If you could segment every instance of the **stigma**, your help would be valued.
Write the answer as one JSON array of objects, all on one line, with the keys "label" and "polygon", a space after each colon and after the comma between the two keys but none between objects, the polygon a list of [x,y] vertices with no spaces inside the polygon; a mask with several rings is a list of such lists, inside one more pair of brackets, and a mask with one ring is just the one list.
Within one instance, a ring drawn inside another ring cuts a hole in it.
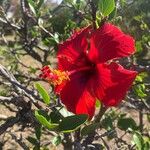
[{"label": "stigma", "polygon": [[44,79],[46,80],[51,84],[55,86],[56,86],[60,85],[68,80],[70,80],[68,72],[55,69],[52,69],[52,68],[48,66],[44,66],[41,70],[42,73],[39,75],[39,77]]}]

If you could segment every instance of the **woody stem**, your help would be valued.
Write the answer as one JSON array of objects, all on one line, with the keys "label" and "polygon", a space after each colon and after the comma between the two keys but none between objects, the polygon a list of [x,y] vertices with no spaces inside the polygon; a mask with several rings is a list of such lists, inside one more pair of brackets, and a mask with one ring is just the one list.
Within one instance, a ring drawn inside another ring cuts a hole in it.
[{"label": "woody stem", "polygon": [[93,26],[94,31],[97,27],[96,26],[96,13],[97,9],[95,4],[94,4],[93,0],[89,0],[89,3],[91,7],[91,12],[93,25]]},{"label": "woody stem", "polygon": [[102,104],[101,105],[99,112],[94,121],[96,123],[100,122],[101,119],[105,112],[106,112],[107,108]]}]

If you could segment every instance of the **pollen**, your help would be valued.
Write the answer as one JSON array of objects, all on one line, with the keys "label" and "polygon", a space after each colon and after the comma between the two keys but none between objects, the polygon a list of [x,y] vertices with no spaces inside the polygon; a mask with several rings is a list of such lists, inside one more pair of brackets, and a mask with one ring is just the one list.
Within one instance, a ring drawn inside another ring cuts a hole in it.
[{"label": "pollen", "polygon": [[39,77],[44,79],[46,80],[51,84],[55,86],[59,85],[68,80],[70,80],[69,77],[69,76],[68,72],[55,69],[52,69],[52,68],[48,66],[44,66],[41,70],[42,72],[39,76]]}]

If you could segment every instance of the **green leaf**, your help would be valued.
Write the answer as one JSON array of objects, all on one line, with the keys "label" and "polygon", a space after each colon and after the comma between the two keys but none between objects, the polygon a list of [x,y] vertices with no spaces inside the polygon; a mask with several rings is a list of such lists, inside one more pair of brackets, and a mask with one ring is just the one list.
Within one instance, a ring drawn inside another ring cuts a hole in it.
[{"label": "green leaf", "polygon": [[140,53],[140,51],[141,53],[143,49],[142,46],[142,41],[136,41],[136,52]]},{"label": "green leaf", "polygon": [[143,140],[142,136],[137,132],[136,131],[133,135],[133,141],[136,146],[138,149],[139,150],[143,150],[144,141]]},{"label": "green leaf", "polygon": [[96,105],[95,103],[96,107],[96,108],[100,108],[101,107],[101,103],[100,100],[96,99]]},{"label": "green leaf", "polygon": [[27,0],[30,8],[34,15],[36,15],[36,5],[34,1],[32,0]]},{"label": "green leaf", "polygon": [[117,13],[117,9],[116,6],[112,12],[111,12],[109,16],[109,20],[111,20],[115,18]]},{"label": "green leaf", "polygon": [[92,133],[98,128],[100,127],[100,123],[96,123],[88,125],[83,128],[82,127],[81,134],[83,136],[84,136],[88,135]]},{"label": "green leaf", "polygon": [[57,109],[62,116],[65,117],[72,116],[74,114],[70,112],[65,108],[64,107],[60,109],[60,108]]},{"label": "green leaf", "polygon": [[137,128],[136,122],[131,118],[119,118],[117,125],[121,130],[125,130],[125,131],[130,128],[133,130],[136,130]]},{"label": "green leaf", "polygon": [[[150,142],[146,142],[145,142],[144,146],[144,150],[150,150]],[[148,140],[150,141],[150,139]]]},{"label": "green leaf", "polygon": [[106,118],[104,118],[101,122],[102,127],[106,129],[107,130],[109,130],[113,128],[113,122],[112,124],[113,120],[111,117],[112,116],[106,116]]},{"label": "green leaf", "polygon": [[99,6],[100,12],[101,12],[103,16],[107,16],[113,11],[115,7],[115,3],[114,0],[99,0]]},{"label": "green leaf", "polygon": [[126,4],[126,0],[120,0],[121,7],[122,7]]},{"label": "green leaf", "polygon": [[53,138],[52,143],[53,145],[58,146],[61,142],[61,136],[57,136]]},{"label": "green leaf", "polygon": [[44,87],[42,87],[39,83],[35,83],[35,87],[38,91],[44,102],[44,103],[48,105],[50,102],[50,97],[46,90],[45,91]]},{"label": "green leaf", "polygon": [[44,0],[39,0],[39,2],[37,6],[38,11],[39,10],[44,2]]},{"label": "green leaf", "polygon": [[28,135],[27,140],[34,145],[37,145],[38,143],[37,139],[33,137],[29,136]]},{"label": "green leaf", "polygon": [[62,117],[60,113],[57,111],[52,112],[50,114],[51,122],[55,123],[59,123],[59,121],[60,121]]},{"label": "green leaf", "polygon": [[134,88],[135,93],[140,97],[143,98],[147,96],[148,95],[144,93],[145,89],[145,85],[144,84],[140,84],[135,87]]},{"label": "green leaf", "polygon": [[74,115],[66,117],[60,122],[58,130],[65,133],[74,131],[74,130],[78,129],[81,125],[87,121],[88,117],[89,116],[85,114],[82,114],[78,115]]},{"label": "green leaf", "polygon": [[36,111],[35,112],[35,116],[36,118],[42,125],[50,130],[55,130],[58,126],[58,124],[51,123],[42,115],[38,113],[40,112]]},{"label": "green leaf", "polygon": [[43,126],[39,125],[35,127],[35,131],[36,137],[39,141],[40,140],[42,127]]}]

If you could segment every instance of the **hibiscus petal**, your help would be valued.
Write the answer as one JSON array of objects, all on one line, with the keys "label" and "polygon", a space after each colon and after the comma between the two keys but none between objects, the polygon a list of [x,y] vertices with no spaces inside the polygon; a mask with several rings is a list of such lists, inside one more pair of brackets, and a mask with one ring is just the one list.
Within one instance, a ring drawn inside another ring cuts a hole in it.
[{"label": "hibiscus petal", "polygon": [[58,54],[57,52],[58,62],[58,68],[61,70],[69,70],[67,71],[74,69],[78,67],[84,66],[88,61],[85,55],[86,51],[88,47],[88,44],[87,39],[88,33],[90,29],[90,26],[79,31],[74,33],[71,38],[66,41],[62,44],[59,45]]},{"label": "hibiscus petal", "polygon": [[70,111],[76,114],[88,114],[90,119],[93,117],[95,109],[95,99],[90,93],[88,88],[90,76],[87,72],[83,73],[84,72],[80,73],[79,72],[72,75],[69,82],[65,85],[60,93],[60,97],[62,102],[67,108]]},{"label": "hibiscus petal", "polygon": [[118,105],[125,96],[127,92],[131,86],[137,74],[137,72],[135,71],[130,71],[123,68],[122,66],[115,63],[110,63],[112,64],[98,64],[97,67],[97,71],[94,78],[93,76],[93,79],[92,88],[95,95],[98,99],[100,99],[105,106],[114,106]]},{"label": "hibiscus petal", "polygon": [[113,25],[108,23],[105,23],[103,26],[98,29],[92,34],[90,44],[89,59],[93,62],[98,63],[102,63],[115,58],[125,57],[130,55],[134,53],[135,51],[134,43],[134,39],[130,36],[123,33],[120,29]]}]

